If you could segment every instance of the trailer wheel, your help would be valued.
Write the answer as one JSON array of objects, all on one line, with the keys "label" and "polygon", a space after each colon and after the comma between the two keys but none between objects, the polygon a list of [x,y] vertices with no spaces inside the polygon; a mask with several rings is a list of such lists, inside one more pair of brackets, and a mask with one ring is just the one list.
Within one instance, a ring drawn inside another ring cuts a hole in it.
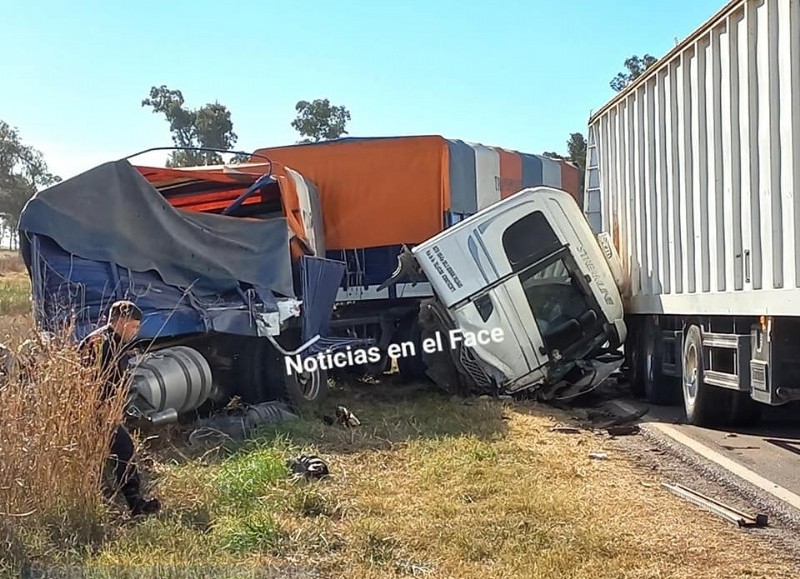
[{"label": "trailer wheel", "polygon": [[727,421],[728,425],[736,427],[747,427],[756,425],[760,420],[762,415],[763,405],[753,400],[750,396],[748,392],[732,391],[725,392],[729,397],[728,412]]},{"label": "trailer wheel", "polygon": [[632,395],[636,397],[640,397],[645,395],[643,376],[643,365],[641,353],[642,347],[642,343],[640,339],[640,324],[634,320],[629,321],[629,332],[624,347],[628,376],[628,380]]},{"label": "trailer wheel", "polygon": [[287,373],[283,356],[273,345],[263,338],[246,340],[239,355],[239,374],[240,386],[238,392],[244,402],[254,404],[276,400],[285,400],[301,412],[316,407],[326,399],[328,393],[327,372],[321,368],[312,373],[292,374]]},{"label": "trailer wheel", "polygon": [[319,369],[311,373],[305,372],[302,374],[293,374],[284,378],[285,384],[285,393],[293,407],[301,413],[317,408],[326,399],[329,392],[327,370]]},{"label": "trailer wheel", "polygon": [[682,365],[683,369],[683,392],[684,404],[687,421],[691,424],[701,426],[707,426],[716,425],[722,417],[720,412],[725,410],[721,405],[721,391],[714,387],[704,384],[704,368],[705,362],[700,329],[692,324],[685,333]]},{"label": "trailer wheel", "polygon": [[422,339],[422,330],[418,322],[418,316],[415,312],[415,314],[407,316],[400,320],[397,335],[399,341],[404,342],[409,341],[414,343],[415,349],[415,355],[404,357],[400,357],[397,362],[401,377],[406,381],[428,381],[429,379],[426,373],[426,366],[423,360]]},{"label": "trailer wheel", "polygon": [[674,405],[680,402],[680,388],[679,381],[670,376],[665,375],[662,370],[663,352],[664,345],[660,327],[649,317],[644,320],[641,343],[641,358],[642,382],[644,393],[648,402],[657,405]]},{"label": "trailer wheel", "polygon": [[276,399],[279,395],[279,389],[276,383],[276,379],[262,341],[258,339],[245,339],[242,344],[241,348],[236,356],[236,366],[237,370],[236,377],[237,383],[235,393],[241,397],[242,401],[248,404],[257,404]]}]

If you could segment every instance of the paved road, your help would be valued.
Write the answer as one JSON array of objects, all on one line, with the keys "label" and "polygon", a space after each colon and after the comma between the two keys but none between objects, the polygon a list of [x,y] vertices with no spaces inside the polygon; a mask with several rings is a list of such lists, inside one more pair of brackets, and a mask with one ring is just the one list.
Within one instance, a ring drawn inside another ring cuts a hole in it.
[{"label": "paved road", "polygon": [[648,408],[649,412],[642,419],[642,424],[653,422],[670,424],[675,430],[710,449],[795,494],[800,496],[800,407],[796,406],[789,408],[766,408],[762,422],[757,428],[730,430],[703,428],[685,424],[682,408],[650,406],[640,401],[627,400],[622,403],[637,408]]}]

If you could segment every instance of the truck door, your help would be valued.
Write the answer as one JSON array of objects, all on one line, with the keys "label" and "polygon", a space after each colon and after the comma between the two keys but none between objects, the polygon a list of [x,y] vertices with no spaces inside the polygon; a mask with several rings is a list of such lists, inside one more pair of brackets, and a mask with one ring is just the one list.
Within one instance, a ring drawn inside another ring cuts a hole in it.
[{"label": "truck door", "polygon": [[481,292],[474,294],[454,309],[454,317],[460,328],[474,332],[479,328],[502,328],[505,336],[504,343],[486,345],[475,349],[477,355],[496,368],[502,368],[507,379],[506,388],[516,390],[543,380],[551,368],[581,352],[581,347],[603,331],[602,315],[585,278],[567,246],[558,237],[542,211],[521,207],[472,231],[479,238],[480,258],[487,267],[500,275]]}]

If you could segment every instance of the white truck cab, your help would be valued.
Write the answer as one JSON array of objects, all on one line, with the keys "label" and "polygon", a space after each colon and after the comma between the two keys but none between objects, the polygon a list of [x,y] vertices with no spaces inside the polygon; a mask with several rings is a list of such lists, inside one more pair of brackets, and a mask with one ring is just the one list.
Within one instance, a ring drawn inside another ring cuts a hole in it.
[{"label": "white truck cab", "polygon": [[[448,340],[451,347],[467,348],[457,356],[474,380],[509,393],[550,386],[550,398],[568,397],[592,388],[620,366],[623,358],[604,363],[597,358],[617,349],[625,340],[627,330],[623,321],[623,303],[614,274],[617,259],[609,245],[596,238],[575,200],[567,192],[547,187],[525,189],[484,209],[411,250],[449,320]],[[476,362],[483,376],[475,377],[475,366]]]}]

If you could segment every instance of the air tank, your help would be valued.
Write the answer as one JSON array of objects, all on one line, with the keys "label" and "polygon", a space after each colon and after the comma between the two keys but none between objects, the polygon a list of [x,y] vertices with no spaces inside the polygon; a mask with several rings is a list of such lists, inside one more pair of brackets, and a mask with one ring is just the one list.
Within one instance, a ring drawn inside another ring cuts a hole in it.
[{"label": "air tank", "polygon": [[149,413],[160,413],[172,409],[180,414],[196,409],[208,399],[212,391],[212,374],[208,362],[197,350],[184,346],[176,346],[142,355],[131,370],[132,378],[131,388],[153,408],[148,408]]}]

